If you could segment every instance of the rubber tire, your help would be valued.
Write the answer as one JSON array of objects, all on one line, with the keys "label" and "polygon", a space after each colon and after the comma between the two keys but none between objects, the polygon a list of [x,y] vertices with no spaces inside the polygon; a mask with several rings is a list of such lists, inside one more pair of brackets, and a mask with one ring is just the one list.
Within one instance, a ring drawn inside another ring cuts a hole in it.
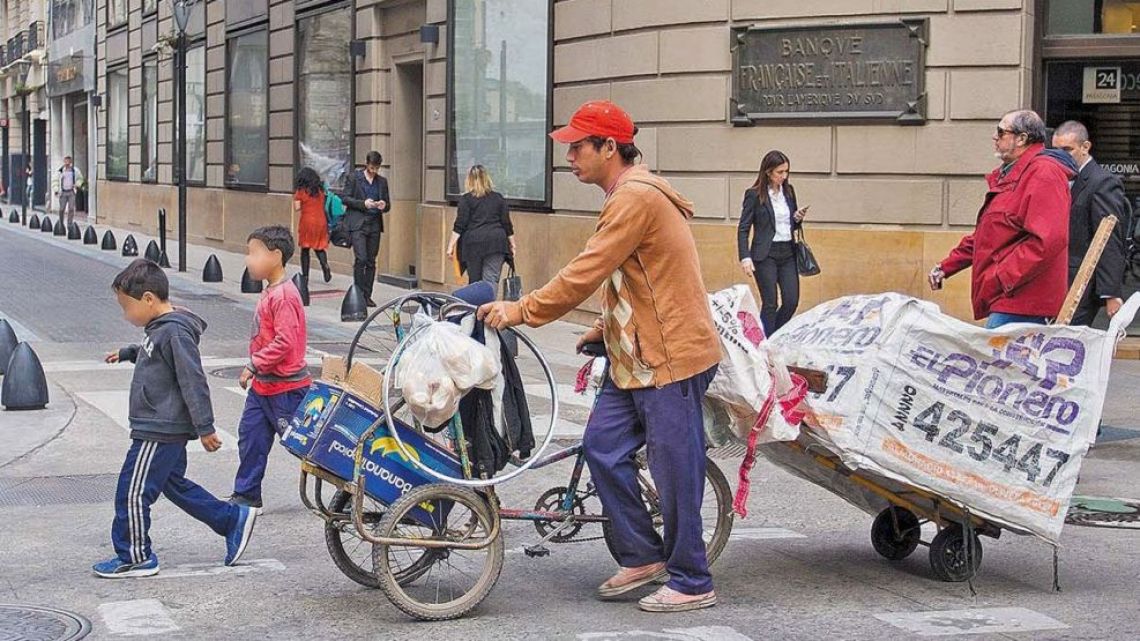
[{"label": "rubber tire", "polygon": [[[706,544],[706,556],[708,567],[712,566],[723,551],[730,537],[734,519],[733,512],[733,494],[726,478],[720,468],[710,459],[706,456],[706,483],[712,485],[717,502],[717,519],[712,538]],[[603,521],[603,535],[610,554],[618,562],[618,557],[612,540],[613,536],[612,528],[609,521]],[[641,471],[648,471],[644,457],[639,456],[637,460],[641,466]],[[643,500],[648,507],[649,501],[643,494]]]},{"label": "rubber tire", "polygon": [[[921,539],[921,528],[918,517],[911,511],[898,506],[891,506],[884,510],[874,519],[871,529],[871,539],[872,545],[876,552],[885,558],[892,561],[900,561],[911,555],[917,548]],[[895,530],[896,519],[899,530]]]},{"label": "rubber tire", "polygon": [[[332,523],[325,522],[325,534],[326,546],[335,565],[348,578],[365,587],[376,589],[380,588],[380,582],[375,573],[355,563],[344,547],[341,536],[342,532],[340,528]],[[330,512],[337,513],[349,513],[352,495],[342,490],[337,490],[327,506]]]},{"label": "rubber tire", "polygon": [[[340,527],[326,521],[325,526],[326,545],[334,563],[343,574],[355,582],[365,587],[376,589],[380,588],[380,582],[372,568],[366,568],[355,563],[344,548]],[[407,584],[421,577],[430,567],[427,557],[431,552],[426,550],[423,565],[418,562],[401,573],[399,577],[400,584]],[[349,513],[352,499],[352,495],[342,490],[337,490],[327,506],[330,512],[339,513]]]},{"label": "rubber tire", "polygon": [[[499,535],[489,544],[487,560],[475,586],[459,598],[444,606],[420,603],[406,594],[387,562],[387,545],[375,545],[373,556],[375,566],[375,572],[380,581],[380,587],[393,605],[415,619],[426,621],[442,621],[460,618],[478,606],[489,594],[494,587],[501,573],[504,563],[505,548],[501,529]],[[382,518],[378,527],[381,536],[392,537],[404,514],[414,507],[426,501],[449,500],[466,506],[476,515],[485,531],[490,532],[498,515],[492,512],[487,500],[472,490],[449,484],[438,483],[419,486],[406,493],[392,505]]]},{"label": "rubber tire", "polygon": [[964,557],[964,544],[966,540],[961,526],[954,525],[940,531],[934,538],[930,545],[930,562],[935,577],[944,582],[962,582],[967,580],[976,573],[981,564],[983,553],[981,543],[977,535],[973,534],[974,544],[973,569],[969,568]]}]

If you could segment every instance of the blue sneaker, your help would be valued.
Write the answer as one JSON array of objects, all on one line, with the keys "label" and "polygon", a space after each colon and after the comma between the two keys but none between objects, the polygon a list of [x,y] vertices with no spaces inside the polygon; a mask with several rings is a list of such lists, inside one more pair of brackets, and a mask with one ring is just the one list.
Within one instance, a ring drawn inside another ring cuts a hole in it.
[{"label": "blue sneaker", "polygon": [[238,561],[244,552],[250,540],[258,512],[256,508],[238,504],[239,514],[234,526],[226,536],[227,553],[224,562],[225,566],[232,566]]},{"label": "blue sneaker", "polygon": [[141,563],[133,564],[125,562],[117,557],[93,565],[92,569],[95,575],[101,578],[115,579],[153,576],[159,572],[159,562],[156,555],[151,553],[148,559]]}]

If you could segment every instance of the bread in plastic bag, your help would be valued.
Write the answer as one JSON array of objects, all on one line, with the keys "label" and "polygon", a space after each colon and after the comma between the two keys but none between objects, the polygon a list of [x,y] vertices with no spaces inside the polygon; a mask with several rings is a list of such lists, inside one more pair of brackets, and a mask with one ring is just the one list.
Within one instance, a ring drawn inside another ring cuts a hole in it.
[{"label": "bread in plastic bag", "polygon": [[435,321],[419,313],[413,320],[412,343],[404,350],[395,370],[395,386],[399,388],[413,415],[423,424],[434,427],[443,424],[456,413],[462,396],[472,388],[492,389],[501,366],[495,353],[469,336],[460,326],[452,323]]}]

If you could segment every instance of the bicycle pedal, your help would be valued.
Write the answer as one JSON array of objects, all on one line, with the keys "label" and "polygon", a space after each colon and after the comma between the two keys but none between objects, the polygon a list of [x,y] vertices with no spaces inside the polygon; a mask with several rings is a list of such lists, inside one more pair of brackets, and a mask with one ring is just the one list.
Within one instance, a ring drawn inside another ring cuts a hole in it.
[{"label": "bicycle pedal", "polygon": [[535,558],[538,557],[546,557],[550,555],[550,550],[543,545],[534,545],[532,546],[528,546],[524,548],[524,552],[527,557]]}]

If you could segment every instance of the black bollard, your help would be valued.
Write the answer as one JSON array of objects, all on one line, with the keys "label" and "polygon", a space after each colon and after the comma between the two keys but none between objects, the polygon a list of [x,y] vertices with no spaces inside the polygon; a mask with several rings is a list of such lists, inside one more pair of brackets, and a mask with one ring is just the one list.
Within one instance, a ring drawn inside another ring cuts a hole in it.
[{"label": "black bollard", "polygon": [[68,228],[65,224],[62,217],[57,219],[57,220],[53,228],[53,234],[56,236],[66,236],[68,233]]},{"label": "black bollard", "polygon": [[102,240],[101,249],[107,251],[113,251],[117,249],[117,243],[114,235],[111,230],[107,230],[104,234]]},{"label": "black bollard", "polygon": [[52,233],[55,227],[49,217],[45,215],[45,216],[42,220],[40,227],[40,231],[44,233]]},{"label": "black bollard", "polygon": [[253,280],[249,273],[248,268],[246,268],[243,272],[241,283],[241,293],[252,294],[261,293],[263,289],[263,283],[259,280]]},{"label": "black bollard", "polygon": [[31,229],[41,229],[41,222],[37,214],[32,214],[31,218],[28,221],[28,227]]},{"label": "black bollard", "polygon": [[223,272],[219,261],[215,255],[211,254],[207,260],[203,270],[202,276],[203,282],[212,282],[214,283],[223,281]]},{"label": "black bollard", "polygon": [[300,293],[303,304],[306,307],[310,305],[310,296],[307,284],[301,274],[299,272],[293,277],[292,281]]},{"label": "black bollard", "polygon": [[156,263],[160,263],[161,253],[158,244],[152,239],[148,244],[145,251],[144,256],[146,259]]},{"label": "black bollard", "polygon": [[162,249],[158,262],[159,266],[163,268],[172,268],[168,258],[166,252]]},{"label": "black bollard", "polygon": [[361,321],[365,320],[368,314],[366,304],[366,300],[361,290],[354,283],[346,292],[341,305],[341,322]]},{"label": "black bollard", "polygon": [[5,373],[8,363],[18,343],[18,340],[13,329],[7,320],[0,319],[0,376]]},{"label": "black bollard", "polygon": [[9,223],[20,224],[20,217],[18,209],[13,209],[10,214],[8,219]]},{"label": "black bollard", "polygon": [[68,240],[80,240],[83,236],[83,235],[78,224],[73,221],[67,225],[67,236]]},{"label": "black bollard", "polygon": [[42,365],[34,351],[28,343],[24,342],[18,344],[9,361],[0,392],[0,403],[6,410],[30,410],[43,409],[49,401],[48,386]]},{"label": "black bollard", "polygon": [[122,256],[127,257],[131,257],[138,256],[139,252],[137,243],[133,236],[129,234],[125,239],[122,250]]},{"label": "black bollard", "polygon": [[83,245],[93,245],[98,244],[98,236],[96,231],[93,226],[88,226],[85,231],[83,237]]}]

